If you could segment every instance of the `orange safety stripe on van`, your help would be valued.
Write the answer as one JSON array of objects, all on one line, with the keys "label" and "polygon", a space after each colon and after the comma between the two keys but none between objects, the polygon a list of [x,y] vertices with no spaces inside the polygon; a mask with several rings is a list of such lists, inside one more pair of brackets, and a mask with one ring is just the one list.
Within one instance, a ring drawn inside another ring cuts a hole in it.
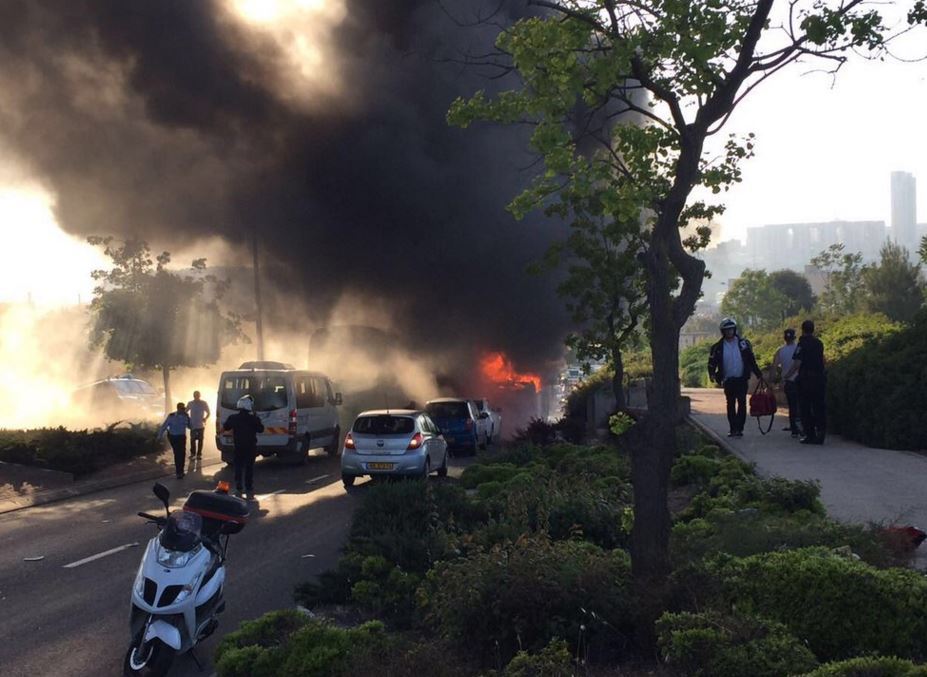
[{"label": "orange safety stripe on van", "polygon": [[285,435],[289,434],[289,427],[266,427],[263,434],[276,435]]}]

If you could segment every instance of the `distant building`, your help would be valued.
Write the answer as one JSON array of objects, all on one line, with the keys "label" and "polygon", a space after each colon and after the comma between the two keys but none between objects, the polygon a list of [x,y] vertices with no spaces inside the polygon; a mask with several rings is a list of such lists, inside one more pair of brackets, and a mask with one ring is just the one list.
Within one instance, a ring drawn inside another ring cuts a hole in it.
[{"label": "distant building", "polygon": [[896,243],[907,248],[911,252],[915,252],[918,247],[916,216],[916,179],[911,173],[897,171],[891,173],[891,239]]},{"label": "distant building", "polygon": [[771,271],[782,269],[802,270],[813,258],[833,244],[842,243],[847,253],[861,252],[865,261],[876,261],[879,257],[879,252],[886,239],[886,229],[884,221],[832,221],[828,222],[779,224],[748,228],[746,246],[750,268]]}]

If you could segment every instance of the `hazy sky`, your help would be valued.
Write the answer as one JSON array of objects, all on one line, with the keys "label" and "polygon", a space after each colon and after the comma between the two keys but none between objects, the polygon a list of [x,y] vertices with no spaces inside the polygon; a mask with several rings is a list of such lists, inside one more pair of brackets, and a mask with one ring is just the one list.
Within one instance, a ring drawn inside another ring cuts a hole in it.
[{"label": "hazy sky", "polygon": [[[927,63],[867,62],[858,58],[847,64],[832,83],[831,77],[820,73],[803,75],[808,68],[800,65],[780,74],[754,91],[732,118],[727,131],[757,133],[756,157],[744,163],[744,181],[725,197],[729,209],[722,219],[721,239],[745,238],[747,227],[775,223],[844,219],[881,219],[890,224],[889,172],[900,169],[914,173],[918,180],[918,222],[927,221]],[[23,300],[31,290],[34,300],[59,303],[75,301],[79,293],[85,300],[90,291],[89,271],[101,263],[101,256],[83,243],[63,235],[54,224],[49,197],[34,188],[24,193],[19,187],[41,177],[18,177],[8,181],[0,166],[0,229],[7,236],[0,258],[5,274],[0,286],[0,301]],[[28,225],[13,232],[13,224]]]},{"label": "hazy sky", "polygon": [[721,218],[724,239],[745,237],[747,227],[776,223],[815,221],[837,219],[890,221],[890,172],[896,169],[913,173],[918,180],[918,222],[927,222],[927,63],[871,62],[855,59],[845,65],[835,80],[821,73],[804,74],[809,68],[800,66],[767,82],[756,89],[730,120],[730,130],[757,133],[756,157],[744,163],[743,182],[727,196],[728,212]]}]

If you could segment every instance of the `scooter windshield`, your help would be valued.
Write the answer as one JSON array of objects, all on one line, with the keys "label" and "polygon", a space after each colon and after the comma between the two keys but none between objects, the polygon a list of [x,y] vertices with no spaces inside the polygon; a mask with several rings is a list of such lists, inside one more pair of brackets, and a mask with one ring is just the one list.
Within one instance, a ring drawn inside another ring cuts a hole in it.
[{"label": "scooter windshield", "polygon": [[174,511],[170,515],[165,526],[160,535],[159,542],[162,548],[178,552],[189,552],[196,548],[201,542],[202,518],[196,513],[181,511]]}]

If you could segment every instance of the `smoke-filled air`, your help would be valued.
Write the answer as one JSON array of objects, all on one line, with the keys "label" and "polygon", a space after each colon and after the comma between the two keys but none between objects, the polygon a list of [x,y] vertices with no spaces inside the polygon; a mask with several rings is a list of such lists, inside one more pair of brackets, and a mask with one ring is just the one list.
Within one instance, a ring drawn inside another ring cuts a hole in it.
[{"label": "smoke-filled air", "polygon": [[[195,258],[206,257],[208,269],[232,282],[225,304],[242,314],[245,340],[225,347],[217,364],[205,369],[177,369],[170,387],[180,401],[197,385],[211,400],[219,371],[256,357],[250,248],[256,242],[261,263],[266,358],[326,371],[344,389],[377,389],[376,398],[421,400],[440,394],[484,395],[477,390],[534,381],[518,374],[547,375],[561,354],[566,322],[551,277],[525,274],[557,235],[554,225],[537,219],[517,223],[504,209],[533,171],[523,136],[487,126],[473,131],[448,127],[445,114],[454,98],[505,84],[460,61],[490,49],[497,25],[514,19],[505,9],[484,25],[461,27],[499,3],[349,0],[72,1],[66,7],[48,0],[9,0],[0,6],[0,140],[5,164],[47,191],[56,222],[70,235],[145,239],[155,252],[171,251],[171,268],[181,270]],[[47,345],[47,336],[18,339],[53,318],[6,313],[3,318],[4,360],[59,402],[77,387],[124,370],[87,346],[87,309],[53,339],[65,346]],[[5,393],[0,424],[21,426],[49,421],[7,401]],[[318,333],[336,326],[354,334],[335,358]],[[497,354],[506,367],[490,376],[480,366]],[[56,366],[38,369],[43,350],[56,350]],[[369,328],[379,333],[374,346],[358,336]]]}]

